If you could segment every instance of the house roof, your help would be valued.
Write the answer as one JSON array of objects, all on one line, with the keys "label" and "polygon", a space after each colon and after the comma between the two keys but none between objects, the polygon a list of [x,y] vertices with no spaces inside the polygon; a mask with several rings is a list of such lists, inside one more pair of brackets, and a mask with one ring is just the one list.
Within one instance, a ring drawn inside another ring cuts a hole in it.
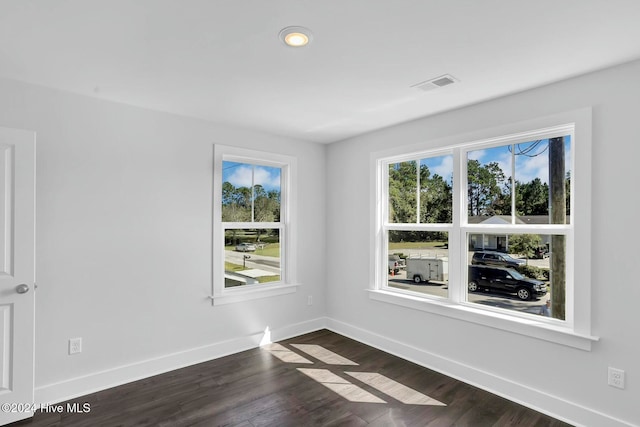
[{"label": "house roof", "polygon": [[[495,215],[493,216],[468,216],[468,224],[511,224],[511,215]],[[526,216],[516,216],[516,224],[534,224],[538,225],[549,224],[549,215],[528,215]],[[567,223],[569,223],[569,216],[567,216]]]}]

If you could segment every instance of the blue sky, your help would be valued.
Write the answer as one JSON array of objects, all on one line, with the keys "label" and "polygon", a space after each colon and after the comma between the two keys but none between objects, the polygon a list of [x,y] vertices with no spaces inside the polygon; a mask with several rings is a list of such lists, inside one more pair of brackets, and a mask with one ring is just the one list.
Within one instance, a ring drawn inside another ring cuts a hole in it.
[{"label": "blue sky", "polygon": [[223,169],[222,174],[223,182],[229,182],[236,187],[251,187],[253,177],[253,185],[262,185],[267,191],[274,190],[280,191],[281,183],[281,168],[226,161],[223,161]]},{"label": "blue sky", "polygon": [[[523,182],[529,182],[537,177],[544,183],[548,183],[548,139],[543,139],[535,146],[535,141],[516,144],[516,153],[524,152],[528,155],[516,155],[516,180]],[[476,150],[468,152],[468,159],[478,160],[483,165],[493,162],[498,163],[507,178],[511,176],[511,158],[510,145],[506,145],[489,149]],[[448,155],[424,159],[420,161],[420,165],[427,165],[432,173],[442,176],[447,182],[451,183],[453,163],[453,157]],[[571,136],[565,136],[565,169],[569,173],[571,162]]]}]

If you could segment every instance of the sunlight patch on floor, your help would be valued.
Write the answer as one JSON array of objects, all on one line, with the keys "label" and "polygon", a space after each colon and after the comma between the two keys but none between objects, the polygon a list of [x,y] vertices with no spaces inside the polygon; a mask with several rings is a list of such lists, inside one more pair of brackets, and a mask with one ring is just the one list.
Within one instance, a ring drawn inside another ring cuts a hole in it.
[{"label": "sunlight patch on floor", "polygon": [[322,369],[296,368],[301,372],[348,400],[352,402],[371,403],[386,403],[385,401],[344,379],[328,370]]},{"label": "sunlight patch on floor", "polygon": [[347,374],[387,395],[405,404],[420,405],[446,406],[447,405],[410,388],[381,374],[369,372],[344,372]]},{"label": "sunlight patch on floor", "polygon": [[292,363],[313,364],[313,362],[298,354],[288,349],[280,344],[274,343],[260,347],[265,350],[282,361],[286,363]]},{"label": "sunlight patch on floor", "polygon": [[358,364],[323,347],[319,345],[309,344],[290,344],[295,348],[327,364],[334,365],[353,365],[357,366]]}]

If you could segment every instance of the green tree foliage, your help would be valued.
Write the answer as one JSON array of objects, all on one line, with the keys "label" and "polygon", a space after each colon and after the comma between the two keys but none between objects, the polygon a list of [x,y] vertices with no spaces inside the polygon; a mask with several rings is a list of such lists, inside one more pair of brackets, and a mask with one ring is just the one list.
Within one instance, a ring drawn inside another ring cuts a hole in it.
[{"label": "green tree foliage", "polygon": [[389,165],[389,221],[393,223],[415,223],[417,216],[417,207],[416,196],[417,184],[416,161],[410,161]]},{"label": "green tree foliage", "polygon": [[[389,221],[393,223],[423,223],[452,223],[452,187],[441,176],[431,173],[427,165],[420,165],[420,175],[419,210],[420,214],[418,219],[418,185],[417,166],[418,162],[412,161],[389,165]],[[389,241],[423,241],[446,240],[446,233],[439,233],[415,231],[404,231],[400,232],[390,231]]]},{"label": "green tree foliage", "polygon": [[480,216],[499,215],[506,214],[505,210],[510,209],[510,202],[506,203],[510,198],[508,187],[508,183],[504,174],[498,163],[493,162],[483,165],[477,160],[469,160],[467,164],[468,172],[468,214],[471,216]]},{"label": "green tree foliage", "polygon": [[566,201],[566,215],[569,216],[570,214],[570,198],[571,194],[570,190],[571,186],[571,173],[570,171],[566,173],[565,183]]},{"label": "green tree foliage", "polygon": [[518,197],[516,201],[516,209],[519,215],[548,215],[549,197],[549,188],[547,183],[544,183],[537,177],[528,183],[524,183],[516,182],[516,189]]},{"label": "green tree foliage", "polygon": [[254,222],[276,222],[280,221],[280,191],[274,190],[266,191],[262,185],[255,185],[252,189],[248,187],[236,187],[232,184],[228,182],[224,182],[222,186],[222,222],[250,222],[252,219],[252,208]]},{"label": "green tree foliage", "polygon": [[280,191],[272,190],[268,192],[260,185],[254,185],[254,220],[257,222],[278,222],[280,219]]},{"label": "green tree foliage", "polygon": [[432,175],[427,165],[420,165],[420,223],[448,223],[452,222],[452,187],[440,176],[436,174]]},{"label": "green tree foliage", "polygon": [[224,182],[222,186],[222,221],[227,222],[246,222],[251,220],[251,192],[250,188],[244,187],[236,187],[228,182]]},{"label": "green tree foliage", "polygon": [[528,259],[533,257],[535,253],[535,250],[541,246],[542,242],[540,235],[534,234],[518,234],[514,235],[511,235],[509,239],[509,251],[512,253],[516,253],[524,255],[528,262]]},{"label": "green tree foliage", "polygon": [[[452,219],[452,185],[436,174],[432,174],[427,165],[420,165],[419,192],[417,175],[418,161],[409,161],[389,165],[389,222],[398,224],[433,223],[450,223]],[[468,176],[468,215],[476,216],[511,215],[511,179],[505,175],[497,162],[482,164],[477,160],[467,160]],[[549,185],[534,177],[532,181],[524,183],[516,181],[515,203],[517,215],[549,215]],[[390,231],[390,240],[431,241],[434,237],[433,233],[403,231],[402,234]],[[569,214],[570,193],[569,192],[571,175],[567,173],[566,179],[567,197],[567,214]]]}]

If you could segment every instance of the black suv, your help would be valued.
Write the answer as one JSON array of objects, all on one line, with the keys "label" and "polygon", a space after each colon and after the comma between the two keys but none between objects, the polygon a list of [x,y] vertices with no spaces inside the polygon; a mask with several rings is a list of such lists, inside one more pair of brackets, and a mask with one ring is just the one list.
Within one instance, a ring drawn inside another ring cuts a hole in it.
[{"label": "black suv", "polygon": [[468,289],[471,293],[483,289],[487,290],[492,289],[505,292],[516,293],[518,298],[522,300],[527,300],[546,295],[547,291],[547,287],[544,282],[526,277],[512,268],[490,267],[474,265],[469,265]]},{"label": "black suv", "polygon": [[526,261],[519,259],[514,258],[507,254],[498,252],[486,251],[480,252],[474,252],[472,259],[471,264],[476,265],[485,265],[505,267],[517,267],[521,265],[525,264]]}]

